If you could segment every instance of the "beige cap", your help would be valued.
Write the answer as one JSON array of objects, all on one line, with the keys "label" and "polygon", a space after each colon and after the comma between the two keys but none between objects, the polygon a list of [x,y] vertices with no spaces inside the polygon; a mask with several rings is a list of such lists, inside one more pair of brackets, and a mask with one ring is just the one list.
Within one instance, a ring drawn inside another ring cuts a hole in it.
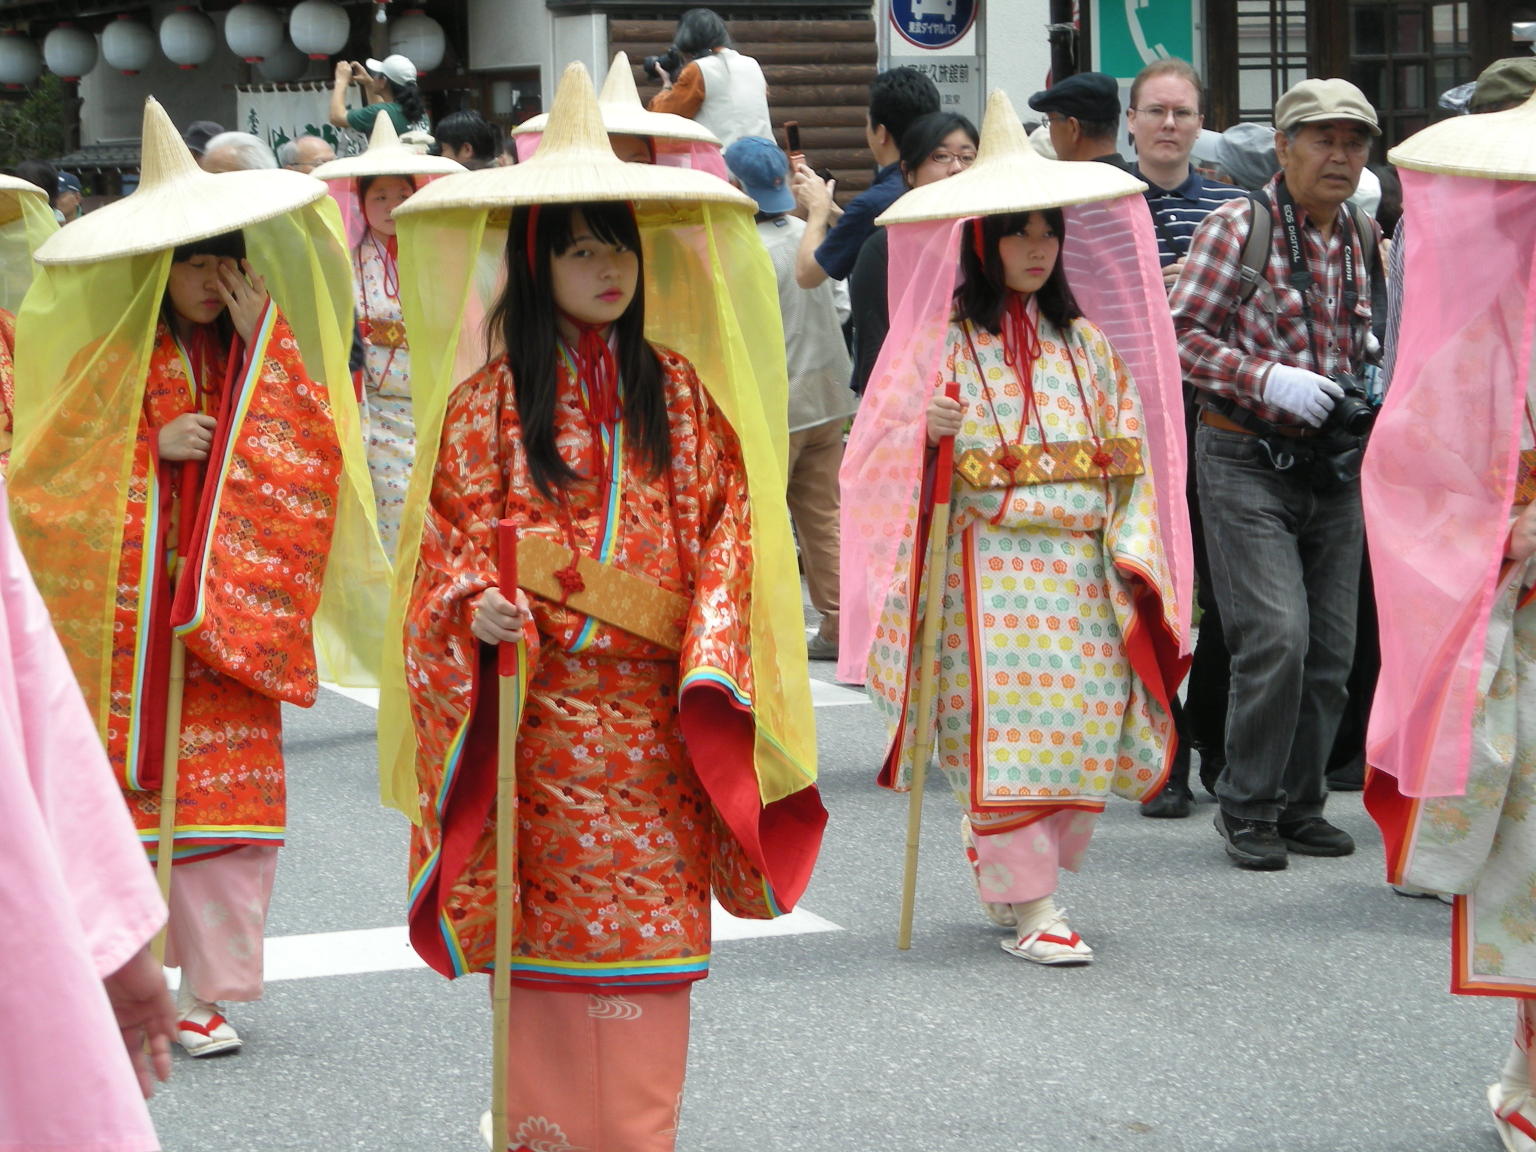
[{"label": "beige cap", "polygon": [[1287,132],[1300,124],[1341,120],[1360,122],[1368,127],[1373,135],[1382,135],[1376,112],[1360,89],[1349,81],[1339,78],[1320,79],[1312,78],[1297,82],[1278,99],[1274,111],[1274,121],[1277,128]]},{"label": "beige cap", "polygon": [[1024,212],[1094,202],[1141,194],[1148,186],[1118,166],[1090,161],[1063,161],[1044,158],[1031,144],[1007,94],[999,88],[991,93],[983,122],[977,158],[971,167],[948,178],[908,191],[875,221],[879,225]]},{"label": "beige cap", "polygon": [[1536,55],[1500,59],[1489,65],[1478,77],[1468,107],[1471,112],[1480,112],[1489,106],[1524,103],[1536,89]]}]

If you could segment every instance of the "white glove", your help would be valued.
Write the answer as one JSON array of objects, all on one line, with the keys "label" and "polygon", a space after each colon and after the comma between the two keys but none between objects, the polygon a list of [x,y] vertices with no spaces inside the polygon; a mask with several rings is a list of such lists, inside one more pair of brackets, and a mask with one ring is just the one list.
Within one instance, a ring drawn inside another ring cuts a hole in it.
[{"label": "white glove", "polygon": [[1334,406],[1335,401],[1343,397],[1343,390],[1338,384],[1328,378],[1308,370],[1284,365],[1274,365],[1265,379],[1262,398],[1265,404],[1295,416],[1313,427],[1321,426]]}]

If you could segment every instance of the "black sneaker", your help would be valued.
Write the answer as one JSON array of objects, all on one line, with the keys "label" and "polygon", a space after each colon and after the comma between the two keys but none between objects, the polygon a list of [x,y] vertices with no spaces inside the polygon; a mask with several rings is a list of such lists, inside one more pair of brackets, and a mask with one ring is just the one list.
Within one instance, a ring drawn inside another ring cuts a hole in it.
[{"label": "black sneaker", "polygon": [[1288,864],[1287,850],[1278,833],[1275,822],[1233,817],[1219,810],[1214,817],[1214,825],[1224,840],[1226,852],[1238,866],[1255,870],[1284,870]]},{"label": "black sneaker", "polygon": [[1191,812],[1193,797],[1189,788],[1170,780],[1160,793],[1141,804],[1141,815],[1146,817],[1178,819],[1188,817]]},{"label": "black sneaker", "polygon": [[1352,854],[1356,848],[1351,835],[1318,816],[1277,824],[1278,836],[1290,850],[1300,854],[1325,857],[1340,857]]}]

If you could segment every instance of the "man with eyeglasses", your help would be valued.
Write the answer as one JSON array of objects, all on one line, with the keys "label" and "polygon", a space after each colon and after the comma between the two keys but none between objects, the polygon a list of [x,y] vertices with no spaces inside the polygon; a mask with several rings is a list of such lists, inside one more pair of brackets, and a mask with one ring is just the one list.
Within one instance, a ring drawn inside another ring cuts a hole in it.
[{"label": "man with eyeglasses", "polygon": [[1081,72],[1066,78],[1029,97],[1029,106],[1045,115],[1051,142],[1058,159],[1066,161],[1098,161],[1126,169],[1128,165],[1118,152],[1116,133],[1121,112],[1118,85],[1114,78],[1099,72]]},{"label": "man with eyeglasses", "polygon": [[[1369,420],[1362,393],[1344,390],[1363,369],[1370,331],[1372,274],[1365,254],[1381,243],[1376,221],[1347,209],[1379,127],[1376,112],[1359,89],[1344,79],[1306,79],[1292,86],[1275,104],[1276,146],[1281,172],[1264,188],[1262,203],[1236,199],[1211,212],[1198,227],[1170,301],[1185,379],[1201,392],[1196,464],[1210,570],[1232,663],[1225,768],[1215,785],[1220,807],[1215,823],[1229,855],[1239,867],[1269,871],[1286,867],[1289,853],[1344,857],[1355,850],[1351,836],[1324,819],[1324,770],[1346,700],[1346,683],[1354,657],[1363,536],[1359,472]],[[1267,213],[1271,229],[1261,276],[1245,291],[1244,248],[1257,212]]]},{"label": "man with eyeglasses", "polygon": [[[1196,228],[1207,215],[1228,200],[1244,198],[1244,190],[1203,177],[1189,162],[1202,127],[1200,79],[1190,63],[1171,57],[1146,66],[1133,81],[1126,119],[1138,160],[1129,170],[1150,185],[1144,194],[1154,223],[1165,283],[1170,292],[1182,269]],[[1228,689],[1228,659],[1203,540],[1195,468],[1188,469],[1187,486],[1201,622],[1184,702],[1174,708],[1180,745],[1166,787],[1141,807],[1142,816],[1179,819],[1190,815],[1193,799],[1189,778],[1192,749],[1201,752],[1201,781],[1213,787],[1223,762]],[[1185,384],[1186,428],[1192,458],[1198,402],[1194,390]]]},{"label": "man with eyeglasses", "polygon": [[303,135],[279,145],[277,156],[282,168],[306,174],[311,173],[315,168],[336,158],[336,154],[330,143],[323,138],[315,135]]}]

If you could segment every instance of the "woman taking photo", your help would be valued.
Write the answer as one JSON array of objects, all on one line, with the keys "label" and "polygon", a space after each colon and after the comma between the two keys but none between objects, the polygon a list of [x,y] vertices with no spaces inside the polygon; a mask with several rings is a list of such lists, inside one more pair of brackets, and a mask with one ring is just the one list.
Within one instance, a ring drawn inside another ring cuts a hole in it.
[{"label": "woman taking photo", "polygon": [[181,966],[177,1039],[195,1057],[235,1050],[242,1042],[218,1002],[256,1000],[262,993],[262,935],[286,818],[281,703],[312,704],[318,689],[315,629],[329,613],[354,609],[368,582],[367,558],[347,547],[366,526],[365,476],[343,361],[345,312],[329,302],[330,284],[345,282],[345,255],[334,240],[334,211],[310,178],[278,170],[211,175],[199,171],[158,103],[146,104],[142,180],[134,194],[68,225],[38,249],[39,277],[18,318],[16,437],[10,485],[17,530],[142,838],[169,886],[168,964]]},{"label": "woman taking photo", "polygon": [[[1154,485],[1171,472],[1125,363],[1078,305],[1064,267],[1063,246],[1081,233],[1079,254],[1106,260],[1119,242],[1142,283],[1159,280],[1150,229],[1117,205],[1065,214],[1060,206],[1134,197],[1141,185],[1106,166],[1047,162],[1031,149],[1005,96],[994,93],[977,163],[941,185],[907,194],[880,222],[943,221],[892,236],[891,282],[905,289],[851,438],[843,470],[844,534],[860,555],[843,601],[862,600],[857,629],[843,631],[843,675],[867,679],[892,739],[880,779],[887,787],[908,788],[919,725],[937,728],[936,754],[967,816],[968,849],[989,916],[1014,930],[1001,946],[1015,956],[1046,966],[1086,964],[1094,955],[1053,900],[1061,869],[1076,870],[1109,794],[1145,799],[1165,778],[1172,734],[1166,705],[1180,675],[1177,613]],[[943,573],[923,572],[926,525],[918,507],[925,466],[932,486],[950,489],[947,534],[936,542]],[[1176,364],[1163,380],[1151,372],[1137,380],[1164,397],[1178,395]],[[917,716],[917,680],[937,677],[934,712]],[[938,611],[938,652],[920,651],[921,620]],[[953,471],[938,476],[930,450],[953,438]],[[942,575],[943,603],[927,603],[923,590]]]},{"label": "woman taking photo", "polygon": [[[346,128],[371,137],[375,122],[381,113],[387,115],[399,136],[409,131],[431,132],[431,123],[417,79],[416,66],[404,55],[392,54],[381,60],[369,59],[365,66],[355,61],[338,61],[335,68],[328,120],[335,127]],[[346,106],[347,88],[355,82],[364,94],[364,106],[349,110]]]},{"label": "woman taking photo", "polygon": [[422,149],[401,143],[388,117],[376,119],[369,148],[361,155],[334,160],[316,168],[312,175],[327,182],[342,213],[351,254],[358,336],[362,343],[361,394],[368,463],[381,542],[386,556],[392,560],[414,452],[415,435],[412,409],[410,347],[400,307],[398,253],[393,211],[429,179],[465,170],[455,160],[427,155]]},{"label": "woman taking photo", "polygon": [[[768,919],[791,907],[807,883],[825,818],[816,791],[800,610],[783,499],[782,445],[766,412],[784,410],[782,351],[775,334],[773,276],[753,230],[751,200],[702,173],[622,162],[612,153],[585,70],[574,64],[563,80],[537,153],[523,164],[435,182],[400,210],[405,315],[419,339],[446,350],[418,381],[419,452],[402,531],[395,600],[400,636],[380,713],[409,723],[380,729],[387,793],[413,817],[410,940],[430,966],[450,978],[491,968],[497,914],[511,917],[507,1122],[510,1145],[672,1149],[687,1049],[690,987],[708,971],[711,892],[734,915]],[[497,648],[523,648],[515,718],[516,827],[496,819]],[[493,876],[505,850],[516,881],[499,914]],[[498,581],[515,554],[516,588]],[[493,254],[502,276],[484,274]]]},{"label": "woman taking photo", "polygon": [[[888,266],[888,232],[878,228],[863,245],[848,281],[854,333],[854,358],[853,391],[863,394],[889,327],[887,284]],[[909,189],[922,187],[965,171],[975,160],[980,137],[974,125],[966,117],[953,113],[930,113],[915,120],[902,137],[900,163],[902,175]]]}]

